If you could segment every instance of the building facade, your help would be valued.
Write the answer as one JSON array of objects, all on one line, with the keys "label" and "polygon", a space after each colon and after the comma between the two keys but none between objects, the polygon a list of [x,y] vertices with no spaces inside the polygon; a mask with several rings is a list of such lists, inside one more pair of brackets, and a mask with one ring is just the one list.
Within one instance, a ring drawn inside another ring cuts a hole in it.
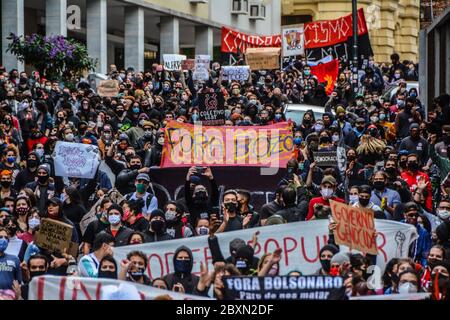
[{"label": "building facade", "polygon": [[[390,62],[389,56],[394,52],[399,53],[402,60],[404,59],[418,61],[418,37],[420,26],[420,7],[419,0],[358,0],[358,8],[364,8],[372,46],[375,55],[375,59],[380,62]],[[348,14],[352,12],[352,0],[282,0],[282,25],[302,23],[317,20],[335,19]]]},{"label": "building facade", "polygon": [[165,54],[186,54],[192,57],[196,53],[217,56],[220,52],[222,26],[230,27],[242,32],[261,35],[268,34],[279,34],[281,22],[281,0],[2,0],[1,10],[2,56],[2,64],[9,70],[13,68],[23,70],[25,66],[21,65],[14,56],[6,52],[8,44],[7,38],[11,32],[20,35],[33,33],[48,34],[62,34],[86,43],[90,55],[99,61],[95,72],[104,73],[108,72],[110,64],[115,64],[119,67],[131,67],[137,70],[143,70],[155,62],[159,62]]}]

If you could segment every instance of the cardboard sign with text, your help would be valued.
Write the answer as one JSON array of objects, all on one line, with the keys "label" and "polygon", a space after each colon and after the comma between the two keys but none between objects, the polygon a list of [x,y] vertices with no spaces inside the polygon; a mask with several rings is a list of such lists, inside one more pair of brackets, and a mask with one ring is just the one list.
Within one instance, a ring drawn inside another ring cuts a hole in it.
[{"label": "cardboard sign with text", "polygon": [[378,251],[376,242],[375,231],[374,213],[372,210],[354,207],[331,200],[330,201],[331,209],[333,218],[337,225],[334,233],[336,244],[348,246],[351,250],[355,249],[370,254],[377,255]]},{"label": "cardboard sign with text", "polygon": [[183,71],[187,71],[194,70],[195,66],[195,59],[189,59],[182,61],[181,67]]},{"label": "cardboard sign with text", "polygon": [[51,219],[43,218],[40,225],[39,229],[36,233],[35,240],[35,244],[43,248],[48,250],[57,252],[62,253],[66,250],[67,253],[73,253],[73,246],[71,243],[73,228],[71,225],[58,221]]},{"label": "cardboard sign with text", "polygon": [[325,167],[336,166],[337,164],[337,152],[335,151],[318,151],[313,153],[314,157],[314,162],[316,162],[317,166],[320,167]]},{"label": "cardboard sign with text", "polygon": [[100,97],[116,97],[119,93],[119,82],[116,80],[102,80],[104,81],[100,81],[99,85],[97,87],[97,92]]},{"label": "cardboard sign with text", "polygon": [[209,78],[209,74],[211,57],[208,55],[196,55],[195,60],[195,65],[193,75],[193,80],[196,81],[207,81]]},{"label": "cardboard sign with text", "polygon": [[225,116],[224,97],[221,92],[215,92],[213,93],[202,93],[198,95],[199,105],[199,119],[202,123],[202,125],[209,126],[219,126],[225,124]]},{"label": "cardboard sign with text", "polygon": [[280,69],[280,54],[281,48],[248,48],[245,55],[246,60],[246,64],[253,70],[265,70]]},{"label": "cardboard sign with text", "polygon": [[163,57],[164,65],[164,69],[168,71],[176,71],[181,70],[182,62],[182,61],[186,60],[187,57],[185,55],[171,54],[164,54]]}]

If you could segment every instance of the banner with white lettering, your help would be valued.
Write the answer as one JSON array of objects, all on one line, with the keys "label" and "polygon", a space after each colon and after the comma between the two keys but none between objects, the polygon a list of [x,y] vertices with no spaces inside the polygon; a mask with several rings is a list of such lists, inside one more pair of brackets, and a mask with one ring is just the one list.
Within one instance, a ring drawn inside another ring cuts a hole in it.
[{"label": "banner with white lettering", "polygon": [[249,66],[224,66],[222,67],[223,71],[223,77],[222,75],[223,80],[240,81],[246,81],[249,79],[250,75],[250,70]]},{"label": "banner with white lettering", "polygon": [[99,150],[97,146],[86,144],[57,141],[53,157],[54,157],[55,175],[57,176],[79,178],[92,179],[95,175],[100,162]]},{"label": "banner with white lettering", "polygon": [[345,290],[342,277],[322,276],[282,276],[250,277],[241,277],[223,277],[224,291],[224,296],[225,300],[344,300],[345,296]]},{"label": "banner with white lettering", "polygon": [[[328,243],[328,220],[318,220],[316,221],[300,222],[278,225],[221,233],[217,235],[221,249],[225,258],[229,256],[229,243],[236,238],[241,238],[247,242],[251,241],[254,232],[260,231],[258,243],[255,248],[255,255],[260,257],[265,253],[271,253],[278,248],[282,248],[282,257],[280,263],[280,274],[286,274],[290,271],[296,269],[307,275],[314,274],[321,266],[319,252],[322,247]],[[200,262],[205,263],[212,271],[212,259],[208,244],[208,236],[196,237],[114,248],[114,256],[119,263],[130,251],[137,250],[143,251],[148,257],[148,265],[147,269],[148,275],[151,279],[163,276],[174,271],[173,262],[173,255],[177,248],[183,245],[191,248],[194,258],[193,273],[199,275]],[[378,253],[377,258],[377,265],[383,270],[386,263],[393,258],[407,257],[409,246],[417,237],[417,232],[413,225],[398,222],[383,220],[375,220],[375,227],[378,233],[377,240]],[[341,251],[348,251],[347,247],[341,245]]]},{"label": "banner with white lettering", "polygon": [[211,56],[209,55],[196,55],[195,59],[195,63],[193,75],[193,80],[196,81],[206,81],[209,79],[209,75]]},{"label": "banner with white lettering", "polygon": [[163,57],[164,65],[164,69],[168,71],[176,71],[181,70],[182,62],[188,58],[184,55],[172,54],[164,54]]},{"label": "banner with white lettering", "polygon": [[[135,283],[111,279],[101,278],[62,277],[59,276],[43,276],[34,278],[29,285],[29,300],[153,300],[159,296],[168,295],[174,300],[213,300],[207,297],[203,297],[169,291]],[[127,289],[127,293],[123,288],[124,283],[135,288]],[[121,290],[115,295],[113,290]]]}]

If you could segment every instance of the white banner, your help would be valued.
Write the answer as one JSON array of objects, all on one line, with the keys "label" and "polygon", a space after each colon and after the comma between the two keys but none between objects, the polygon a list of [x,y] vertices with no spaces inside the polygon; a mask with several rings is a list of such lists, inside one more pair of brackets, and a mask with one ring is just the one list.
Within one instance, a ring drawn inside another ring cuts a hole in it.
[{"label": "white banner", "polygon": [[333,61],[333,56],[331,55],[329,55],[318,61],[307,61],[307,65],[311,67],[314,66],[316,66],[322,63],[323,64],[329,63],[329,62]]},{"label": "white banner", "polygon": [[[111,297],[117,296],[110,292],[117,289],[122,285],[120,293],[121,299],[130,300],[152,300],[161,295],[168,295],[174,300],[212,300],[211,298],[179,293],[156,288],[150,286],[110,279],[87,278],[75,277],[42,276],[34,278],[30,283],[29,288],[29,300],[117,300]],[[124,284],[128,287],[125,293],[122,288]],[[130,285],[135,288],[129,288]],[[113,288],[108,286],[114,286]]]},{"label": "white banner", "polygon": [[398,294],[378,295],[362,296],[354,297],[350,297],[350,300],[425,300],[429,298],[431,294],[429,293],[411,293],[409,294]]},{"label": "white banner", "polygon": [[55,174],[56,176],[91,179],[95,176],[98,167],[100,163],[100,159],[98,147],[87,144],[65,142],[57,141],[53,156],[54,158]]},{"label": "white banner", "polygon": [[207,55],[196,55],[195,58],[195,65],[193,73],[193,80],[196,81],[206,81],[209,79],[209,75],[211,56]]},{"label": "white banner", "polygon": [[[328,220],[318,220],[316,221],[300,222],[256,228],[217,234],[224,258],[229,257],[229,243],[236,238],[241,238],[247,242],[251,241],[253,233],[260,230],[258,244],[255,249],[255,255],[260,257],[263,253],[272,252],[277,248],[282,248],[283,252],[280,264],[280,274],[283,275],[292,270],[299,270],[305,275],[313,274],[321,267],[319,253],[320,249],[328,242]],[[207,240],[208,236],[190,238],[114,248],[114,256],[118,262],[126,258],[127,253],[138,249],[148,255],[148,263],[147,272],[151,279],[163,276],[173,271],[173,255],[177,248],[183,245],[191,249],[194,257],[193,273],[199,276],[200,262],[206,263],[209,270],[212,270],[212,259]],[[417,231],[412,225],[386,220],[375,220],[375,226],[378,233],[377,242],[378,249],[377,264],[383,271],[386,263],[394,257],[407,257],[409,245],[417,238]],[[347,247],[341,246],[341,251],[348,251]]]},{"label": "white banner", "polygon": [[284,57],[296,56],[305,54],[305,45],[304,28],[303,24],[297,27],[287,27],[282,30],[283,54]]},{"label": "white banner", "polygon": [[185,55],[171,54],[164,54],[163,57],[164,65],[164,69],[168,71],[176,71],[181,70],[182,61],[186,60],[187,57]]},{"label": "white banner", "polygon": [[223,66],[223,80],[240,81],[246,81],[249,79],[250,75],[250,70],[249,66]]}]

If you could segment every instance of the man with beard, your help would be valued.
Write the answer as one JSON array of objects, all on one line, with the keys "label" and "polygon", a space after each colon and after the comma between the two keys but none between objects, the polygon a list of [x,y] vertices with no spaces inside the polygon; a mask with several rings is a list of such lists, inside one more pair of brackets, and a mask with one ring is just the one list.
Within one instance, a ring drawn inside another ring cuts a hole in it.
[{"label": "man with beard", "polygon": [[[184,187],[186,203],[190,214],[190,221],[191,225],[195,225],[195,221],[199,218],[204,218],[208,219],[208,217],[200,215],[206,213],[211,214],[213,207],[218,206],[219,191],[217,185],[210,168],[203,168],[195,167],[191,167],[188,171],[186,178],[185,187]],[[201,184],[197,184],[191,193],[191,176],[202,176],[208,179],[210,183],[211,197],[208,196],[208,192],[205,186]]]}]

